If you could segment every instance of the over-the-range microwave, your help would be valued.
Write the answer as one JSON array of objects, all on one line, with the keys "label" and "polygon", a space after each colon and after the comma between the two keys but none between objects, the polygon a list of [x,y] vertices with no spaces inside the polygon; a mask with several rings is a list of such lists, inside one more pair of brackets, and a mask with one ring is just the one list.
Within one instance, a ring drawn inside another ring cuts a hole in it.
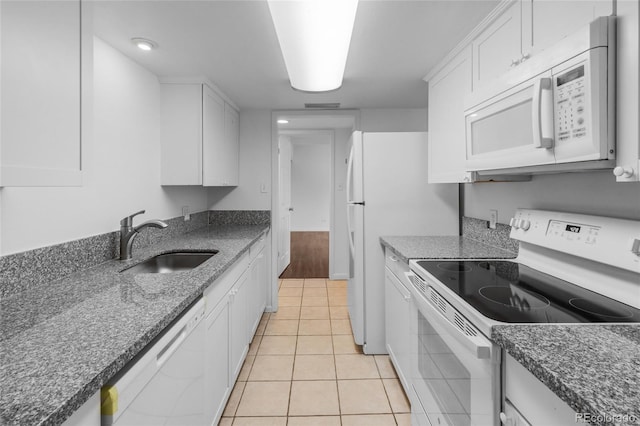
[{"label": "over-the-range microwave", "polygon": [[614,168],[615,150],[615,17],[600,17],[583,29],[511,70],[487,87],[476,90],[466,100],[465,106],[467,171],[474,171],[480,174],[531,173]]}]

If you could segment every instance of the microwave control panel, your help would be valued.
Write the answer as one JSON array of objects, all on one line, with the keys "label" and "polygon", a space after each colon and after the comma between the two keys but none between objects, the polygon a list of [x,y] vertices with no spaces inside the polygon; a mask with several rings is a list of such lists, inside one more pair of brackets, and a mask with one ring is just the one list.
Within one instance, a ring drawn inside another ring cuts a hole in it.
[{"label": "microwave control panel", "polygon": [[590,118],[587,110],[585,67],[583,64],[554,77],[554,94],[556,122],[556,136],[559,141],[567,141],[573,139],[579,139],[587,136],[587,120]]}]

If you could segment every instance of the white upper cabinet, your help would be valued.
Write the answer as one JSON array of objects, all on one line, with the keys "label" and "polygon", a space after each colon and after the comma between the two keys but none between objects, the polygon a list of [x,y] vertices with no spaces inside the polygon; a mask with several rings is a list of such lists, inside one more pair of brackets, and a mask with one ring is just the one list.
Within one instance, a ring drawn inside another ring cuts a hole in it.
[{"label": "white upper cabinet", "polygon": [[428,183],[470,182],[471,178],[471,173],[465,171],[465,162],[466,158],[465,139],[464,98],[472,91],[472,54],[470,46],[457,55],[429,80],[428,137]]},{"label": "white upper cabinet", "polygon": [[640,69],[639,53],[640,49],[640,4],[636,1],[617,1],[617,56],[616,81],[617,85],[616,108],[616,140],[617,148],[615,173],[617,182],[640,182],[640,83],[639,79]]},{"label": "white upper cabinet", "polygon": [[[495,79],[588,24],[598,17],[613,14],[613,0],[503,0],[485,20],[476,28],[439,64],[425,78],[429,85],[428,119],[429,141],[429,183],[474,182],[479,176],[466,170],[466,134],[464,114],[465,100],[471,93],[490,85]],[[618,16],[618,138],[618,159],[623,156],[625,161],[618,161],[618,180],[639,180],[628,176],[630,168],[640,169],[637,116],[638,104],[637,76],[638,60],[638,13],[636,1],[618,1],[618,15],[624,10],[627,17]],[[526,176],[483,176],[487,180],[525,180]],[[628,134],[627,140],[636,142],[621,144],[620,136]],[[620,80],[625,80],[629,90],[620,90]]]},{"label": "white upper cabinet", "polygon": [[228,104],[225,104],[225,109],[224,114],[225,120],[225,124],[224,128],[225,132],[224,136],[226,151],[225,150],[226,156],[224,159],[225,169],[224,185],[237,186],[239,182],[239,113]]},{"label": "white upper cabinet", "polygon": [[507,7],[472,40],[474,63],[473,71],[474,77],[474,90],[482,86],[532,57],[588,24],[599,16],[607,16],[613,14],[613,0],[519,0],[510,2],[503,2],[499,7]]},{"label": "white upper cabinet", "polygon": [[[1,170],[1,186],[78,186],[82,184],[81,144],[83,131],[81,124],[82,93],[91,87],[90,65],[92,61],[92,46],[89,4],[78,1],[0,1],[1,70]],[[90,99],[84,99],[84,103],[91,105]],[[86,79],[86,84],[82,84],[81,79]]]},{"label": "white upper cabinet", "polygon": [[552,1],[544,0],[524,0],[522,4],[522,49],[524,55],[533,56],[554,44],[561,39],[574,33],[598,17],[613,15],[613,0],[556,0]]},{"label": "white upper cabinet", "polygon": [[522,56],[521,31],[521,2],[516,2],[511,5],[492,23],[479,35],[472,41],[474,63],[473,70],[474,87],[479,87],[504,73],[521,61]]},{"label": "white upper cabinet", "polygon": [[[161,130],[161,144],[162,148],[161,163],[161,185],[234,186],[238,184],[238,153],[239,113],[217,93],[206,84],[196,83],[163,83],[161,90]],[[235,144],[229,144],[229,134],[234,135]],[[235,119],[229,120],[231,114]]]},{"label": "white upper cabinet", "polygon": [[224,161],[228,154],[228,147],[225,138],[225,104],[223,99],[207,86],[203,85],[202,101],[203,103],[203,123],[202,146],[202,163],[203,167],[202,182],[204,186],[224,186],[227,166]]}]

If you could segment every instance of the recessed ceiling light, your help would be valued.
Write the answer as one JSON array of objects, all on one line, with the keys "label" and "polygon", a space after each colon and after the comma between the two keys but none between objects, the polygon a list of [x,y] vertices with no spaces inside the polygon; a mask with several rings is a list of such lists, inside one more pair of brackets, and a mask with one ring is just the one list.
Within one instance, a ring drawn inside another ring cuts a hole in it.
[{"label": "recessed ceiling light", "polygon": [[288,124],[289,122],[288,120],[284,119],[278,119],[277,122],[279,124]]},{"label": "recessed ceiling light", "polygon": [[137,46],[140,49],[144,51],[150,51],[154,49],[159,45],[153,41],[148,39],[142,38],[132,38],[131,40],[133,44]]}]

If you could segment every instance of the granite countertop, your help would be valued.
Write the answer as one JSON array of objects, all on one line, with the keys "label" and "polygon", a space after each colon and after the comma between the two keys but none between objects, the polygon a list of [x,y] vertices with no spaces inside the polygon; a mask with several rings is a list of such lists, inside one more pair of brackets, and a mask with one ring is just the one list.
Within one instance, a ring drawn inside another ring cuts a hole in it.
[{"label": "granite countertop", "polygon": [[[12,296],[0,302],[0,374],[2,385],[0,400],[0,424],[60,424],[97,391],[188,307],[202,295],[204,289],[245,253],[267,228],[268,224],[242,226],[209,226],[159,243],[134,253],[134,259],[127,261],[114,260]],[[217,254],[195,270],[168,274],[127,274],[119,271],[158,254],[175,251],[193,251],[218,250]]]},{"label": "granite countertop", "polygon": [[[600,425],[640,425],[640,325],[558,325],[554,324],[534,325],[496,325],[492,330],[492,339],[505,350],[574,410],[578,413],[589,413],[592,417],[591,424]],[[614,416],[621,416],[617,421]]]},{"label": "granite countertop", "polygon": [[407,262],[411,259],[490,259],[512,258],[516,258],[516,253],[503,249],[498,248],[475,240],[460,236],[384,236],[380,238],[382,244],[391,250],[404,261]]}]

